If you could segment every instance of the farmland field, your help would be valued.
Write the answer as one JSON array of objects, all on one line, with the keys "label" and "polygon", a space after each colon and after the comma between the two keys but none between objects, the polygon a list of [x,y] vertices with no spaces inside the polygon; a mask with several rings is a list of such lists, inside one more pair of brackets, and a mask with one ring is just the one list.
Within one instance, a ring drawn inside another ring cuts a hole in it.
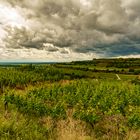
[{"label": "farmland field", "polygon": [[5,140],[47,140],[99,140],[136,140],[140,139],[140,75],[140,59],[94,59],[96,60],[66,63],[44,64],[17,64],[15,65],[11,64],[6,65],[2,64],[0,66],[0,139]]}]

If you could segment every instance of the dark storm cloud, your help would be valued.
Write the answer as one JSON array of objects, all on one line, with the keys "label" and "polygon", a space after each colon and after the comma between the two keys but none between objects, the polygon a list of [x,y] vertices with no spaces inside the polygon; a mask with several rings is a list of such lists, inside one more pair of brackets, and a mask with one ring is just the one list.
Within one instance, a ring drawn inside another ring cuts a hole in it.
[{"label": "dark storm cloud", "polygon": [[[139,0],[88,0],[84,2],[80,2],[80,0],[33,0],[0,0],[2,2],[16,9],[25,19],[28,27],[17,28],[19,27],[8,27],[4,30],[8,33],[4,41],[6,43],[6,47],[10,48],[29,48],[44,49],[50,52],[55,52],[59,51],[63,54],[70,53],[65,50],[66,48],[79,53],[87,53],[91,52],[99,54],[104,54],[107,56],[114,56],[134,54],[140,54],[139,45],[138,43],[140,39],[140,29],[138,29],[140,25],[140,18],[139,14],[140,10],[140,4]],[[61,49],[64,48],[63,52]]]},{"label": "dark storm cloud", "polygon": [[136,55],[140,54],[140,44],[113,44],[108,47],[111,49],[109,49],[107,54],[105,55],[110,56],[121,56],[132,55]]}]

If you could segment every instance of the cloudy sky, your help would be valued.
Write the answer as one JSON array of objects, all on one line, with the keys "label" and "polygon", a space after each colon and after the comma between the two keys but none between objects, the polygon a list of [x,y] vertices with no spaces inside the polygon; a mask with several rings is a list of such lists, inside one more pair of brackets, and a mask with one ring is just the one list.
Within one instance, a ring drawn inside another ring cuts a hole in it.
[{"label": "cloudy sky", "polygon": [[50,61],[62,61],[81,60],[105,57],[103,58],[114,57],[140,57],[140,0],[0,0],[0,60],[19,60]]}]

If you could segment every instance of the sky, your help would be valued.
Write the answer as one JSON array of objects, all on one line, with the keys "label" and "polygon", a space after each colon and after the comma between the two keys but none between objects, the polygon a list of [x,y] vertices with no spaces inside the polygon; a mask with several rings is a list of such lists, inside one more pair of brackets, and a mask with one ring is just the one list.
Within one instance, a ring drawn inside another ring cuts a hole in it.
[{"label": "sky", "polygon": [[130,57],[140,58],[140,0],[0,0],[0,61],[20,60],[31,61],[60,61],[87,60],[95,58]]}]

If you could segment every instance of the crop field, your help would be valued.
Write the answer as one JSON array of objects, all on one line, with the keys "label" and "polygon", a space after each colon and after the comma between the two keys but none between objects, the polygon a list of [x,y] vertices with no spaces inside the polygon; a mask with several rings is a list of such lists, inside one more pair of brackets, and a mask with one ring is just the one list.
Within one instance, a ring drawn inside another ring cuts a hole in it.
[{"label": "crop field", "polygon": [[140,59],[97,59],[98,60],[65,63],[47,64],[29,64],[7,65],[1,65],[0,68],[0,140],[140,140],[140,75]]}]

